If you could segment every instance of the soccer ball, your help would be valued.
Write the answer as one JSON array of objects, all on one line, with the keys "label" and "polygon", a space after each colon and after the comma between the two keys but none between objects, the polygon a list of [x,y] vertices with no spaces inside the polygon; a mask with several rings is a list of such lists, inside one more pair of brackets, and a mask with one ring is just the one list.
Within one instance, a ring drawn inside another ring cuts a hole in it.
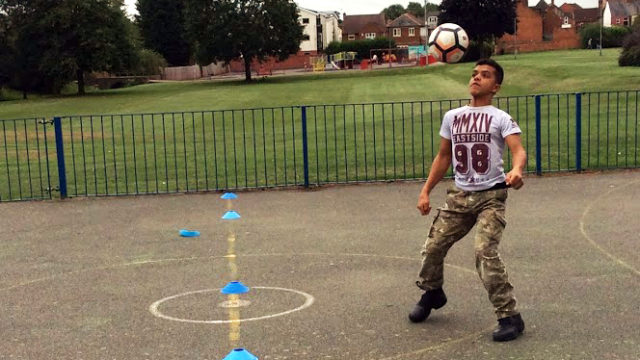
[{"label": "soccer ball", "polygon": [[429,38],[429,53],[433,55],[438,61],[449,63],[454,63],[459,61],[466,51],[469,45],[469,39],[467,34],[464,29],[457,25],[452,23],[444,23],[434,29]]}]

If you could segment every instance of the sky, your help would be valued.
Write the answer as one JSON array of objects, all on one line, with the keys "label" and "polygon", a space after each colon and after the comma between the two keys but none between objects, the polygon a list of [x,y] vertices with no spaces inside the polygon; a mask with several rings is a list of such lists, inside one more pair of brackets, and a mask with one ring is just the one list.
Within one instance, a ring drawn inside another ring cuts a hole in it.
[{"label": "sky", "polygon": [[[381,12],[385,8],[393,4],[401,4],[406,7],[410,0],[295,0],[298,5],[308,9],[320,11],[338,11],[339,13],[354,14],[373,14]],[[598,0],[570,0],[566,1],[560,0],[556,0],[556,5],[561,6],[564,2],[576,3],[585,8],[594,8],[598,6]],[[136,0],[125,0],[129,14],[135,14],[135,4]],[[534,6],[540,0],[529,0],[529,5]],[[431,3],[439,4],[441,0],[430,0]],[[423,3],[425,0],[414,0],[412,1]],[[545,0],[549,3],[552,0]]]}]

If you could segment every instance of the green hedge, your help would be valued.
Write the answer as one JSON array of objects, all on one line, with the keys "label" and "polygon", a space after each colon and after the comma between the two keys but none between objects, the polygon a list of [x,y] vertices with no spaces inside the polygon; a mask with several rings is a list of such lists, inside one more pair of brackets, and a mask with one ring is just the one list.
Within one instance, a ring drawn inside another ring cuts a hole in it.
[{"label": "green hedge", "polygon": [[[389,41],[389,39],[382,37],[380,37],[375,39],[359,40],[344,42],[331,42],[324,50],[325,54],[330,55],[342,52],[356,52],[359,59],[366,59],[370,58],[370,50],[375,49],[382,49],[395,48],[396,44],[394,40]],[[381,53],[377,55],[380,57]]]},{"label": "green hedge", "polygon": [[[602,30],[602,42],[603,48],[621,47],[626,36],[631,33],[631,28],[620,26],[614,26],[610,27],[604,27]],[[580,30],[581,42],[583,48],[588,48],[588,39],[592,38],[592,48],[597,48],[597,46],[600,41],[600,24],[590,24],[585,26]]]}]

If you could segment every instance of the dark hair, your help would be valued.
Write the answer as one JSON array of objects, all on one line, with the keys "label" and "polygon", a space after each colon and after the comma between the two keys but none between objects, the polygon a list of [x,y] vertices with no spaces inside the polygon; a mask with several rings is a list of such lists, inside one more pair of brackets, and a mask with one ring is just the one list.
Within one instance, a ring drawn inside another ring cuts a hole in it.
[{"label": "dark hair", "polygon": [[504,72],[502,67],[494,60],[487,58],[483,59],[481,59],[476,62],[475,66],[482,65],[487,65],[493,67],[495,71],[496,75],[496,81],[498,84],[502,84],[504,77]]}]

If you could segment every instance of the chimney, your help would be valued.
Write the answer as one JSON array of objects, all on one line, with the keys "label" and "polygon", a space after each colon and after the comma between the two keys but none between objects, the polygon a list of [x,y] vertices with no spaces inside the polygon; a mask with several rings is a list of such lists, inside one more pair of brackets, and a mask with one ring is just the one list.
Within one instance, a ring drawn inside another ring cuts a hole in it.
[{"label": "chimney", "polygon": [[555,6],[555,0],[551,0],[551,5],[554,6]]}]

